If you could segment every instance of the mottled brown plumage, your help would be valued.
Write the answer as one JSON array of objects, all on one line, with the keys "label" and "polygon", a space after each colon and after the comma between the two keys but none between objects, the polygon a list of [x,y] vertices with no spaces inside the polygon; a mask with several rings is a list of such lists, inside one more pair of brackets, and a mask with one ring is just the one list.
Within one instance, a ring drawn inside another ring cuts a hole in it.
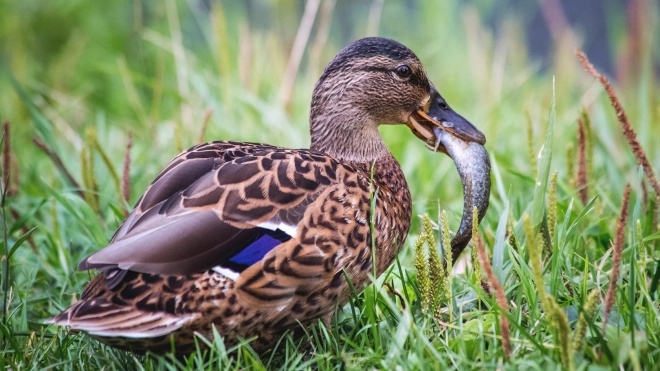
[{"label": "mottled brown plumage", "polygon": [[[328,322],[337,307],[346,303],[351,292],[345,274],[359,290],[367,283],[374,264],[379,275],[391,264],[406,238],[411,223],[411,200],[404,174],[378,134],[378,125],[407,122],[412,113],[427,105],[432,87],[418,58],[405,46],[385,38],[362,39],[343,50],[328,66],[315,87],[310,115],[311,149],[286,149],[263,144],[222,141],[200,144],[175,157],[153,181],[107,247],[84,260],[79,269],[97,269],[102,272],[89,283],[79,302],[50,320],[83,331],[112,346],[140,352],[170,350],[172,338],[179,352],[186,353],[194,349],[194,332],[209,337],[214,326],[230,345],[241,339],[255,339],[251,344],[258,351],[268,350],[287,329],[295,331],[320,319]],[[372,238],[375,246],[376,263],[372,261]],[[369,229],[373,217],[375,234]],[[406,65],[408,74],[399,67]]]}]

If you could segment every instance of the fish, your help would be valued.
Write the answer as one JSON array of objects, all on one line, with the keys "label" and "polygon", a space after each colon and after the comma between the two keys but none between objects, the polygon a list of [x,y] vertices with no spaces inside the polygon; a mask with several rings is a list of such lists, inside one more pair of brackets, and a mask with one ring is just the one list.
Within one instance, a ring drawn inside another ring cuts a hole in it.
[{"label": "fish", "polygon": [[458,230],[451,241],[452,260],[455,262],[469,242],[472,236],[473,207],[477,207],[478,213],[478,222],[480,223],[485,215],[489,205],[491,185],[491,166],[488,153],[483,144],[472,141],[466,141],[444,129],[445,125],[451,127],[450,123],[441,121],[442,127],[434,127],[433,132],[435,136],[434,151],[442,146],[453,161],[459,174],[462,183],[464,203],[462,216]]}]

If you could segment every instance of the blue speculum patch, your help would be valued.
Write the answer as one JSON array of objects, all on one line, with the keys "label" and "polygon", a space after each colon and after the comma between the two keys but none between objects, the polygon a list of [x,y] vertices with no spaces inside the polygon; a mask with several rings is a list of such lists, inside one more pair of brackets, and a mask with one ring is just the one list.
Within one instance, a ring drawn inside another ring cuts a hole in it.
[{"label": "blue speculum patch", "polygon": [[257,228],[257,233],[255,240],[235,255],[229,259],[226,263],[221,265],[238,272],[241,272],[248,267],[262,260],[267,253],[280,244],[289,240],[292,237],[280,230],[272,231],[261,228]]}]

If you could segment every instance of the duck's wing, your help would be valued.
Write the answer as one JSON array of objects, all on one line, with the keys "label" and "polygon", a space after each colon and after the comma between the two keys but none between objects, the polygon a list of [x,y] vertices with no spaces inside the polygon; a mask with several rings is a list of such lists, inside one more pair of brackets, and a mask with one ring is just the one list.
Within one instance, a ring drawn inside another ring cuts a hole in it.
[{"label": "duck's wing", "polygon": [[332,158],[305,150],[291,150],[260,144],[225,142],[213,142],[194,147],[173,159],[151,184],[113,238],[110,245],[83,260],[78,268],[83,270],[95,268],[106,272],[106,284],[111,288],[120,283],[127,270],[145,273],[168,275],[184,275],[213,269],[234,279],[245,269],[259,261],[274,248],[293,238],[297,238],[298,225],[309,205],[313,203],[327,186],[337,182],[337,168],[346,169]]}]

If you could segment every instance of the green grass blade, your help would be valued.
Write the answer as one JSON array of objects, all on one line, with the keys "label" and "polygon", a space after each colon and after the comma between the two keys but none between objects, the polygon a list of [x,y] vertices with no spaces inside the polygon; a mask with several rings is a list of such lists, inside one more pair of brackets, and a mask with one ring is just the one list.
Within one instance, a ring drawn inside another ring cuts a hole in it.
[{"label": "green grass blade", "polygon": [[9,251],[7,257],[8,261],[19,246],[20,247],[30,236],[37,228],[38,227],[34,227],[22,235],[13,245]]},{"label": "green grass blade", "polygon": [[538,228],[542,221],[545,210],[545,195],[550,172],[550,167],[552,159],[555,125],[555,94],[554,77],[553,80],[553,92],[551,106],[548,121],[548,126],[544,144],[539,153],[538,160],[539,167],[538,172],[532,205],[531,221],[534,228]]}]

